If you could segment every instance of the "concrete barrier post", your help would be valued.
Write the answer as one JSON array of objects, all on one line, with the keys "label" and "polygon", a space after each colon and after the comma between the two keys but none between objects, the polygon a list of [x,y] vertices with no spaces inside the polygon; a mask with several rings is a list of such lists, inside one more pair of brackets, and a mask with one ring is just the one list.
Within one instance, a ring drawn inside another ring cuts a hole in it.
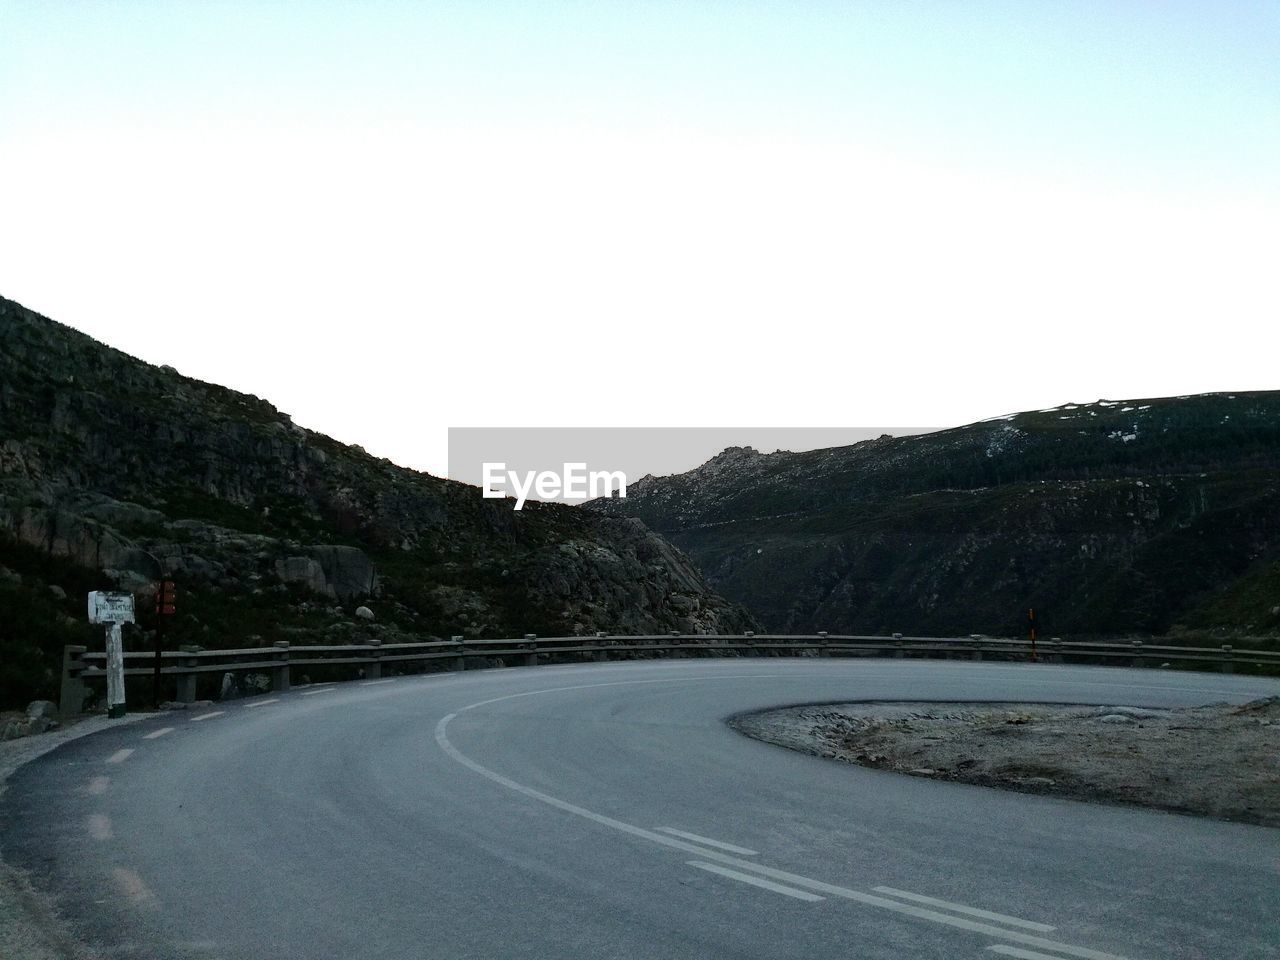
[{"label": "concrete barrier post", "polygon": [[1233,661],[1234,657],[1232,645],[1224,645],[1222,647],[1224,658],[1221,663],[1221,672],[1229,674],[1234,673],[1234,665]]},{"label": "concrete barrier post", "polygon": [[830,652],[828,648],[828,631],[820,631],[818,634],[819,641],[818,657],[826,658],[830,656]]},{"label": "concrete barrier post", "polygon": [[60,713],[64,718],[81,715],[89,689],[79,674],[83,667],[81,656],[87,652],[87,647],[76,645],[65,645],[64,649],[60,695]]},{"label": "concrete barrier post", "polygon": [[366,665],[365,675],[367,679],[380,679],[382,676],[382,666],[380,658],[381,654],[381,640],[378,638],[368,638],[365,642],[369,648],[368,655],[371,659]]},{"label": "concrete barrier post", "polygon": [[289,691],[291,684],[291,677],[289,659],[289,649],[290,645],[288,641],[275,641],[272,646],[277,650],[276,656],[279,664],[272,668],[272,691],[277,692]]},{"label": "concrete barrier post", "polygon": [[[177,701],[188,705],[196,700],[198,673],[188,672],[177,676]],[[181,666],[191,671],[199,665],[199,658],[192,656],[182,658]],[[198,645],[183,645],[178,648],[181,653],[194,654],[200,652],[202,648]]]}]

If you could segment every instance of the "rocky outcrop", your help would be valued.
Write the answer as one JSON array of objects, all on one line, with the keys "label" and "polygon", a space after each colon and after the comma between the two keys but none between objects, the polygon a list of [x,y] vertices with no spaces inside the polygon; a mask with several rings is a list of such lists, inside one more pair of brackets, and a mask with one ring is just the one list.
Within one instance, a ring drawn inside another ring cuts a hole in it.
[{"label": "rocky outcrop", "polygon": [[677,476],[643,479],[630,487],[627,498],[597,501],[587,506],[605,515],[637,517],[688,554],[718,593],[747,605],[770,630],[808,632],[1014,635],[1024,633],[1028,608],[1035,608],[1043,634],[1123,635],[1210,632],[1261,638],[1280,636],[1280,614],[1274,600],[1280,587],[1280,393],[1270,392],[1066,405],[925,435],[871,440],[853,446],[797,453],[731,448],[695,470]]},{"label": "rocky outcrop", "polygon": [[[689,560],[642,525],[559,505],[532,505],[516,514],[509,501],[483,500],[478,489],[405,469],[303,428],[265,401],[151,366],[0,298],[0,576],[0,623],[25,618],[32,626],[22,637],[0,633],[0,658],[22,663],[22,682],[0,679],[0,702],[54,690],[62,642],[84,642],[72,625],[84,616],[84,589],[111,587],[147,594],[160,577],[178,581],[179,613],[167,623],[166,642],[219,646],[253,642],[511,635],[692,629],[715,632],[755,623],[743,610],[713,595]],[[373,620],[354,615],[365,598],[377,598]],[[68,585],[63,599],[47,591],[54,573]],[[144,628],[151,626],[146,603],[140,606]]]},{"label": "rocky outcrop", "polygon": [[700,573],[685,556],[636,520],[611,521],[598,540],[569,540],[544,549],[531,557],[531,587],[535,595],[560,608],[573,634],[590,634],[609,623],[604,611],[611,608],[624,611],[607,629],[621,633],[651,633],[674,628],[686,633],[739,633],[754,626],[754,621],[742,610],[709,593]]}]

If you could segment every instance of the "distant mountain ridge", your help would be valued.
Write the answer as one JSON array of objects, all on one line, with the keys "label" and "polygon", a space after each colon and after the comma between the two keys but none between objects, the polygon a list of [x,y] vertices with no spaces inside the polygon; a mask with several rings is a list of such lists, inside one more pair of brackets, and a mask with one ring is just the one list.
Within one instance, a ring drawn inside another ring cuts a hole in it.
[{"label": "distant mountain ridge", "polygon": [[[688,559],[639,522],[552,504],[530,504],[517,514],[509,501],[483,499],[478,488],[407,470],[299,426],[263,400],[144,363],[0,297],[0,707],[38,695],[55,696],[62,643],[100,643],[100,633],[84,626],[85,590],[101,587],[147,592],[161,575],[177,579],[181,598],[167,642],[227,646],[284,640],[300,643],[349,638],[417,639],[458,634],[468,637],[649,632],[737,632],[756,624],[747,612],[713,594]],[[376,614],[373,622],[352,616],[362,602]]]},{"label": "distant mountain ridge", "polygon": [[1280,634],[1280,392],[1242,392],[1130,401],[1102,400],[1004,416],[950,430],[799,453],[729,448],[705,464],[679,476],[645,478],[630,486],[625,500],[593,501],[588,508],[610,515],[637,517],[682,548],[723,595],[746,604],[770,630],[932,634],[1021,633],[1028,607],[1036,607],[1044,631],[1099,636],[1188,633],[1273,637]]}]

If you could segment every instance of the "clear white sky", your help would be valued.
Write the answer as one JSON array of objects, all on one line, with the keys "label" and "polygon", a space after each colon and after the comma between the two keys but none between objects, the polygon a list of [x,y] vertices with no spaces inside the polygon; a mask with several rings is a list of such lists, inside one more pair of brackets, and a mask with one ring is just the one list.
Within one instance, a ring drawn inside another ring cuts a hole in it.
[{"label": "clear white sky", "polygon": [[443,472],[448,425],[774,426],[947,425],[1069,401],[1276,387],[1280,321],[1280,4],[1220,2],[688,2],[283,3],[0,0],[0,293],[138,356],[268,398],[301,423],[412,466]]}]

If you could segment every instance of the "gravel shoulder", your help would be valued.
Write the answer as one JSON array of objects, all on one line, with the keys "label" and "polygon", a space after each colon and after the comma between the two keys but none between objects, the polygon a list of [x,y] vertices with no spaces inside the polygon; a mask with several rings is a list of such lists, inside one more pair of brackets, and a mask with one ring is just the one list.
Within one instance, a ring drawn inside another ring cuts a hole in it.
[{"label": "gravel shoulder", "polygon": [[1093,707],[1011,703],[856,703],[797,706],[731,718],[730,725],[750,737],[816,755],[898,773],[1102,803],[1133,805],[1280,828],[1280,698],[1273,697],[1241,705],[1216,705],[1186,709],[1152,710],[1121,706]]},{"label": "gravel shoulder", "polygon": [[[68,935],[52,904],[31,887],[23,873],[5,864],[0,849],[0,956],[6,960],[82,960],[94,956]],[[113,720],[103,716],[89,716],[55,730],[37,735],[0,743],[0,796],[4,794],[9,776],[22,765],[72,740],[112,727],[146,718],[149,714],[140,713]]]}]

